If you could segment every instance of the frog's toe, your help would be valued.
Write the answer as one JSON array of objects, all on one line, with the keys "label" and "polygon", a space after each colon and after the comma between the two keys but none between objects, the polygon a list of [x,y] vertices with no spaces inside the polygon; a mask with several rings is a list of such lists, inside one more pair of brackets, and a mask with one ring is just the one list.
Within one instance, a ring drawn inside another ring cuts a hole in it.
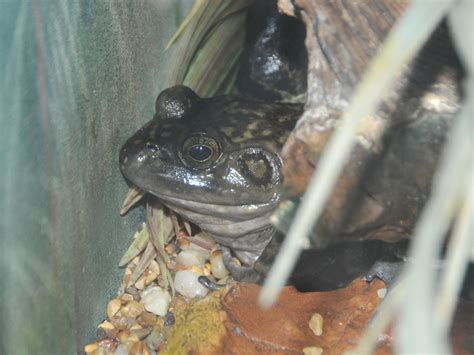
[{"label": "frog's toe", "polygon": [[369,282],[376,278],[383,280],[385,284],[389,287],[393,285],[403,269],[405,262],[403,261],[393,262],[381,261],[377,261],[365,275],[365,279]]},{"label": "frog's toe", "polygon": [[226,267],[229,271],[234,279],[238,281],[248,282],[255,283],[261,283],[263,280],[263,276],[256,272],[252,266],[248,266],[240,265],[235,261],[230,249],[221,245],[222,254],[224,263]]}]

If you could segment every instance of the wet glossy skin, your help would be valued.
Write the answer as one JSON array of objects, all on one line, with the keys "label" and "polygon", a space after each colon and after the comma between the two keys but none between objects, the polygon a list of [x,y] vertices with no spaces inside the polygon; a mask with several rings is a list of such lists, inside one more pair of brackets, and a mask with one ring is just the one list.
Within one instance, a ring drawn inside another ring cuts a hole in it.
[{"label": "wet glossy skin", "polygon": [[244,264],[251,266],[274,234],[269,222],[269,217],[280,200],[282,191],[281,159],[279,153],[288,135],[302,112],[301,105],[254,102],[235,96],[223,96],[202,100],[189,87],[177,86],[162,92],[156,101],[156,113],[153,119],[127,141],[120,153],[120,167],[123,175],[135,185],[160,198],[166,205],[214,236],[219,243],[232,249]]}]

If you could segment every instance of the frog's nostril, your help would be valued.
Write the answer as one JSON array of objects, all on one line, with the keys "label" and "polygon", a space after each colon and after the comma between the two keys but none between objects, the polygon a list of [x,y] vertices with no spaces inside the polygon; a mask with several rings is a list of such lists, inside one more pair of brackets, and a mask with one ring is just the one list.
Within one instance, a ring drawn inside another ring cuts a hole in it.
[{"label": "frog's nostril", "polygon": [[153,143],[147,143],[146,145],[147,149],[151,151],[153,153],[157,153],[159,149],[157,145]]},{"label": "frog's nostril", "polygon": [[[144,155],[148,156],[153,159],[159,158],[161,160],[167,160],[170,158],[170,154],[166,148],[158,145],[152,142],[147,142],[145,146],[146,148],[143,153]],[[138,160],[141,161],[143,160]]]}]

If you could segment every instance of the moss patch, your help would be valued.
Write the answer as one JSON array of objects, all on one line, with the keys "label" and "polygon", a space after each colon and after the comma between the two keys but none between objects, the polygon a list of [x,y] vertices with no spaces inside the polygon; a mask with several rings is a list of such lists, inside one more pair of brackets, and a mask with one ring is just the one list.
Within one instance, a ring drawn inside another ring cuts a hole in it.
[{"label": "moss patch", "polygon": [[203,299],[195,301],[186,307],[177,310],[175,314],[175,324],[170,331],[167,345],[160,354],[171,354],[176,355],[194,353],[202,354],[209,353],[218,349],[222,338],[225,334],[226,330],[223,324],[223,312],[221,308],[221,297],[222,291],[217,291]]}]

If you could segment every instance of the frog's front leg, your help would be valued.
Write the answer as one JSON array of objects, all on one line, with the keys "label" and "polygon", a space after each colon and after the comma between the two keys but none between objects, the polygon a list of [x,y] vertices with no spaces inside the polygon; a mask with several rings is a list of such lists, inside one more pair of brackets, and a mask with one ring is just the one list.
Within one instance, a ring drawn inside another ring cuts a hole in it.
[{"label": "frog's front leg", "polygon": [[[262,254],[267,248],[274,236],[276,230],[272,227],[265,228],[236,238],[215,237],[216,241],[221,245],[223,260],[225,265],[235,280],[256,283],[261,283],[264,278],[264,274],[254,267],[256,262]],[[236,261],[236,257],[240,262]]]},{"label": "frog's front leg", "polygon": [[263,280],[263,275],[259,274],[254,268],[253,265],[243,265],[239,263],[235,260],[230,248],[223,246],[221,246],[223,261],[228,270],[235,280],[239,281],[255,283],[261,283]]}]

